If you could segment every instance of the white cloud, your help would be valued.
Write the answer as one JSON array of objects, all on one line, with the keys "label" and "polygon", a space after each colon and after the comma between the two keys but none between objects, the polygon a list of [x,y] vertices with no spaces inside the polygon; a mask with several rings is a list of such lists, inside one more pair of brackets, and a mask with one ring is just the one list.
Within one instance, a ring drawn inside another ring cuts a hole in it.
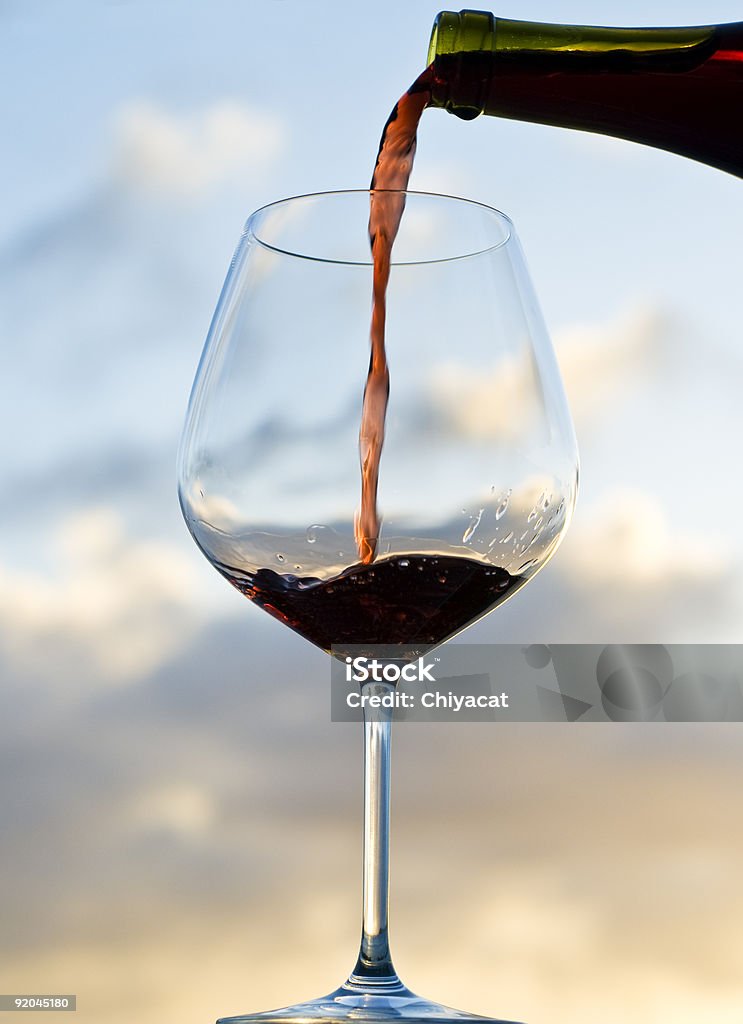
[{"label": "white cloud", "polygon": [[704,582],[708,584],[723,573],[726,563],[723,551],[709,540],[672,528],[657,497],[639,491],[616,490],[607,492],[593,507],[582,512],[568,541],[570,574],[579,574],[586,582],[598,584],[610,582],[614,588],[629,589],[652,586],[673,587],[683,583]]},{"label": "white cloud", "polygon": [[0,569],[0,650],[15,668],[41,672],[50,681],[62,676],[83,682],[86,678],[110,684],[138,677],[154,669],[179,648],[185,626],[197,624],[198,615],[193,586],[191,564],[173,545],[127,537],[118,516],[108,509],[89,510],[64,523],[53,539],[54,575]]},{"label": "white cloud", "polygon": [[532,642],[535,631],[541,636],[558,637],[561,643],[666,643],[733,644],[739,642],[743,595],[740,580],[740,553],[717,534],[695,528],[685,515],[684,503],[666,504],[653,492],[616,487],[579,503],[559,552],[544,573],[498,611],[472,629],[471,642]]},{"label": "white cloud", "polygon": [[197,193],[239,176],[243,178],[264,173],[278,157],[284,144],[284,128],[276,117],[234,101],[223,100],[198,112],[176,115],[146,101],[132,103],[120,110],[115,123],[114,149],[115,153],[114,170],[116,177],[131,186],[186,195]]},{"label": "white cloud", "polygon": [[[554,343],[571,413],[577,425],[586,424],[611,412],[633,383],[646,378],[662,357],[663,319],[656,310],[641,307],[607,323],[578,325],[554,333]],[[538,393],[534,385],[534,370],[530,358],[505,357],[491,372],[485,374],[478,368],[452,363],[437,367],[430,384],[436,405],[454,429],[470,438],[508,440],[520,436],[541,414],[535,403]]]},{"label": "white cloud", "polygon": [[611,411],[613,405],[633,383],[645,378],[663,359],[664,318],[657,309],[639,306],[604,324],[579,324],[554,332],[554,343],[563,380],[574,420],[578,423],[585,423]]},{"label": "white cloud", "polygon": [[536,405],[536,394],[531,361],[527,358],[504,357],[495,369],[486,374],[474,367],[450,363],[437,366],[431,377],[430,385],[434,406],[458,434],[474,439],[497,439],[504,442],[519,438],[529,429],[530,423],[538,422],[541,411]]}]

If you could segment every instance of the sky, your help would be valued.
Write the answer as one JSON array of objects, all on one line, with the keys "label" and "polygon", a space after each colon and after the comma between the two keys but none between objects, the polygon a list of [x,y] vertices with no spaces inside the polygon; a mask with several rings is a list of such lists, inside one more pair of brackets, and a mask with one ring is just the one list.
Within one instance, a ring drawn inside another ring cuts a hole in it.
[{"label": "sky", "polygon": [[[369,5],[336,1],[67,2],[4,0],[0,5],[5,152],[0,165],[0,322],[6,366],[0,380],[5,466],[0,518],[0,803],[3,823],[0,991],[77,991],[80,1022],[193,1021],[289,1003],[334,988],[352,964],[358,927],[360,740],[351,727],[328,722],[326,657],[240,599],[200,557],[181,522],[175,492],[175,454],[190,384],[232,250],[250,211],[281,196],[367,184],[382,125],[394,101],[421,69],[436,6],[417,0]],[[467,635],[478,642],[740,642],[743,590],[738,439],[743,428],[738,382],[743,371],[738,294],[743,213],[739,180],[689,161],[624,142],[486,118],[467,124],[434,110],[424,117],[411,187],[466,196],[504,209],[516,224],[558,355],[581,450],[581,493],[569,537],[540,578]],[[481,1013],[545,1023],[738,1021],[741,991],[738,798],[743,767],[737,726],[466,726],[401,730],[396,742],[393,938],[404,980],[427,996]],[[512,2],[497,9],[506,18],[613,24],[687,24],[732,21],[741,15],[734,2]],[[441,934],[441,949],[424,952],[422,936]]]}]

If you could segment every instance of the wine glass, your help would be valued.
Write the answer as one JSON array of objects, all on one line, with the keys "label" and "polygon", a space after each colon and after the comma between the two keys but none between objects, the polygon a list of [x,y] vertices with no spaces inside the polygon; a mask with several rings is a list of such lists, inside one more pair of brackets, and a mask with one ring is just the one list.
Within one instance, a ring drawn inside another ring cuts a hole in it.
[{"label": "wine glass", "polygon": [[[577,491],[577,450],[559,373],[511,220],[491,207],[454,197],[408,192],[388,283],[386,344],[391,384],[378,489],[379,524],[373,561],[362,561],[353,528],[360,499],[359,420],[369,362],[369,314],[373,272],[367,232],[370,192],[359,190],[301,196],[271,204],[251,215],[233,258],[196,375],[179,454],[179,499],[189,531],[208,560],[246,597],[334,656],[393,643],[401,660],[432,649],[502,602],[533,577],[554,553],[569,522]],[[226,1018],[222,1022],[425,1019],[431,1021],[482,1019],[417,997],[396,976],[388,943],[389,712],[365,715],[364,858],[362,939],[358,960],[347,982],[326,997],[276,1011]]]}]

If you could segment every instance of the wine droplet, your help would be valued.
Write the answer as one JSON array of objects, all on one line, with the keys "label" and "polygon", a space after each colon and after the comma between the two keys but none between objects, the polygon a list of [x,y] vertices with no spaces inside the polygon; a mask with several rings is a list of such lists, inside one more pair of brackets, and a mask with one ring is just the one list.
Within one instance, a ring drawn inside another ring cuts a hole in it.
[{"label": "wine droplet", "polygon": [[480,524],[482,516],[484,512],[484,508],[481,508],[475,517],[471,521],[464,534],[462,540],[463,543],[467,543],[472,537]]},{"label": "wine droplet", "polygon": [[500,520],[507,511],[512,491],[510,488],[496,509],[495,516],[496,520]]}]

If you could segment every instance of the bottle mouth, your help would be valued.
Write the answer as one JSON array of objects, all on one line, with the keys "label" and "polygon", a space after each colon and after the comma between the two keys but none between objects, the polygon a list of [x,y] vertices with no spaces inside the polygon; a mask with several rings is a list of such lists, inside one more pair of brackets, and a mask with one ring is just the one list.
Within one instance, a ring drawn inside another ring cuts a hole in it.
[{"label": "bottle mouth", "polygon": [[463,66],[463,58],[468,54],[486,55],[493,54],[496,49],[496,19],[491,13],[468,10],[457,12],[444,11],[439,13],[434,22],[428,52],[428,65],[434,67],[430,106],[444,109],[464,120],[471,120],[483,113],[485,98],[483,92],[488,79],[481,74],[475,75],[467,74]]},{"label": "bottle mouth", "polygon": [[468,10],[457,12],[442,11],[437,16],[434,22],[428,50],[427,65],[433,63],[437,57],[451,54],[474,51],[491,52],[495,50],[495,31],[496,19],[491,13]]}]

